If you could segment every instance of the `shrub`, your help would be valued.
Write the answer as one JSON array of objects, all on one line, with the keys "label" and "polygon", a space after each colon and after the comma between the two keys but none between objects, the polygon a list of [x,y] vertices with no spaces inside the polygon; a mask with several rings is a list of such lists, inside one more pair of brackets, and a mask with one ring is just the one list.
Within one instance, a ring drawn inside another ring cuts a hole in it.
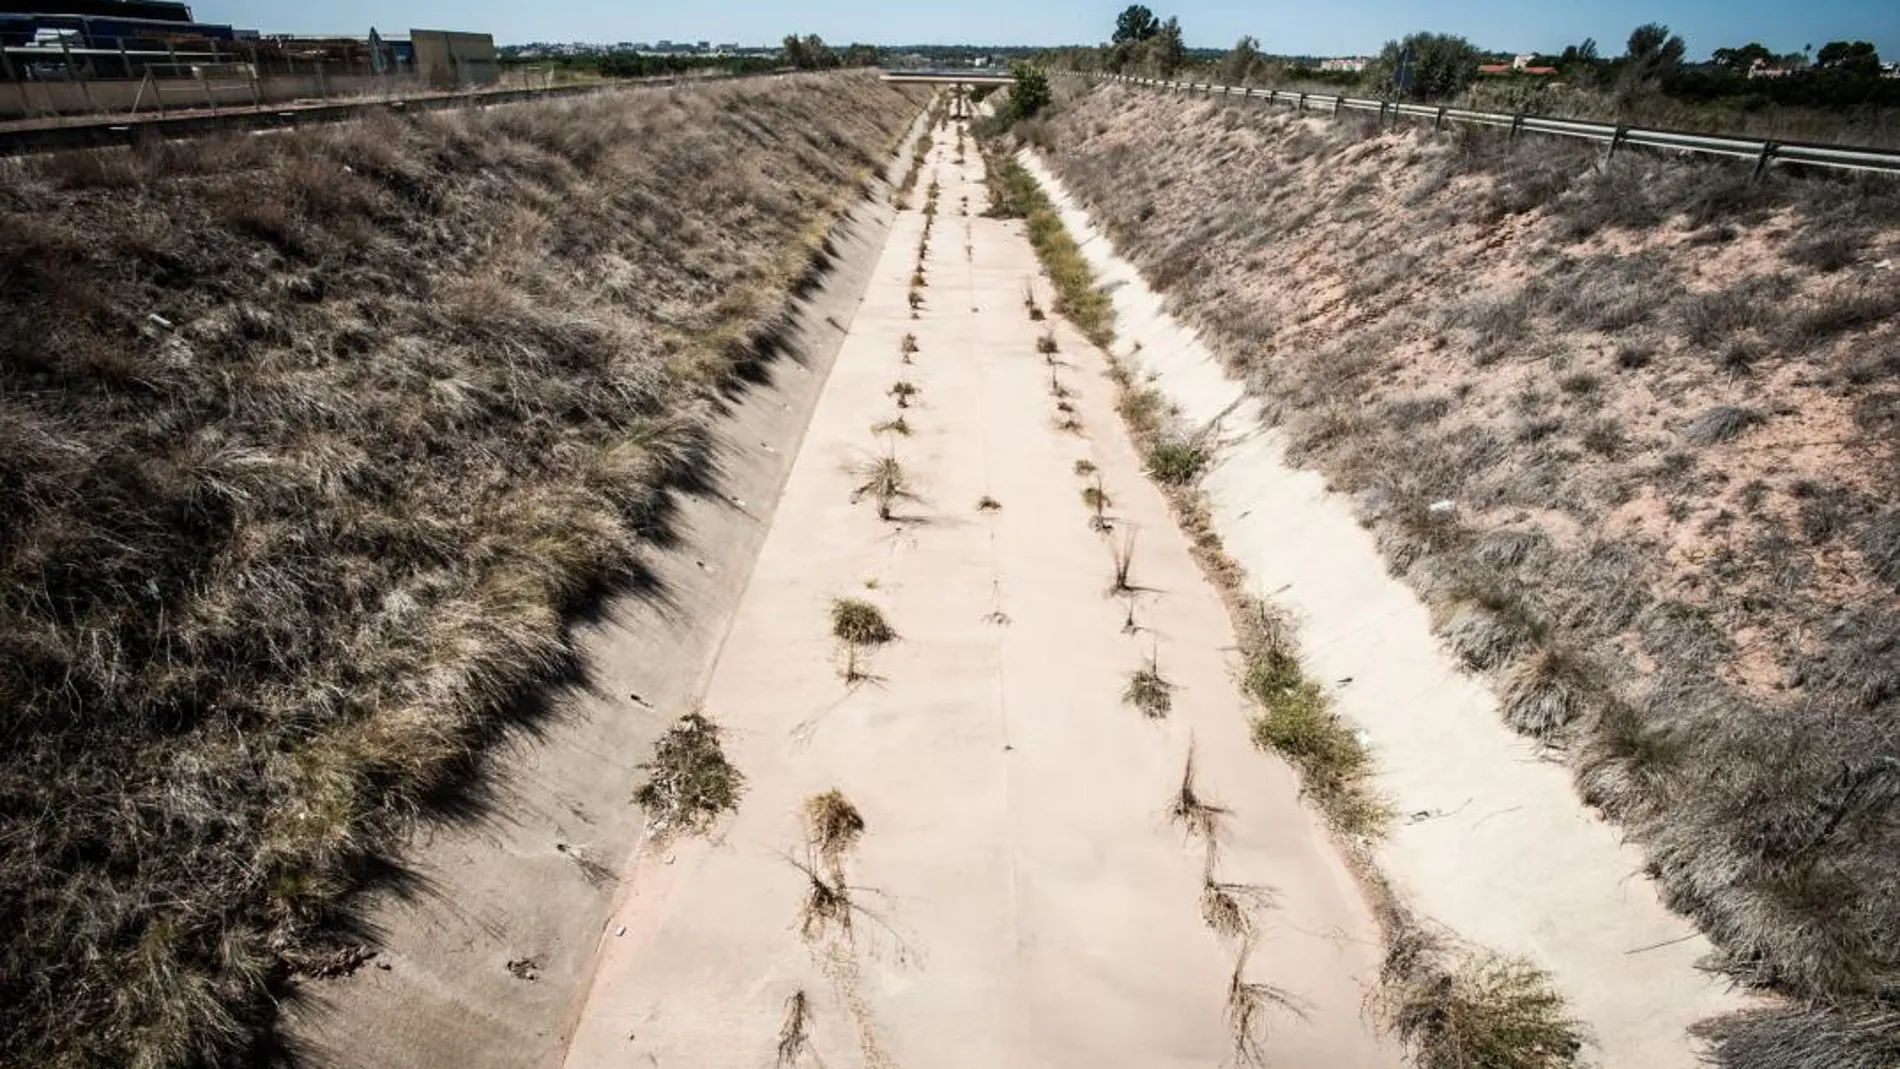
[{"label": "shrub", "polygon": [[649,774],[647,780],[634,791],[633,800],[648,810],[652,824],[663,832],[672,830],[701,831],[723,812],[735,809],[744,778],[727,760],[719,744],[720,729],[697,711],[683,717],[657,742],[653,758],[639,766]]},{"label": "shrub", "polygon": [[1211,460],[1211,456],[1204,447],[1197,443],[1184,440],[1164,440],[1155,443],[1149,448],[1146,458],[1146,472],[1155,480],[1171,486],[1187,486],[1201,477]]},{"label": "shrub", "polygon": [[834,637],[849,645],[861,647],[883,645],[894,640],[897,636],[875,604],[858,599],[838,599],[833,601],[830,612]]}]

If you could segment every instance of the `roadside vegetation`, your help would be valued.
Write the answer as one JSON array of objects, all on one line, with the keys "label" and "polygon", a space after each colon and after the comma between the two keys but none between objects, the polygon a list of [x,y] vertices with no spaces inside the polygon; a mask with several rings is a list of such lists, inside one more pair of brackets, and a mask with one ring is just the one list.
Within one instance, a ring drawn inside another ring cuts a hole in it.
[{"label": "roadside vegetation", "polygon": [[1633,27],[1620,44],[1586,39],[1549,54],[1520,57],[1450,34],[1417,32],[1389,41],[1361,67],[1328,70],[1297,58],[1270,56],[1255,37],[1243,36],[1229,49],[1187,49],[1178,19],[1161,17],[1144,5],[1130,5],[1116,19],[1109,39],[1098,47],[1056,49],[1036,58],[1053,69],[1106,72],[1181,81],[1441,103],[1480,109],[1789,140],[1814,140],[1889,147],[1900,145],[1900,80],[1886,76],[1886,58],[1868,41],[1839,40],[1780,54],[1757,41],[1701,42],[1694,53],[1685,39],[1657,21]]},{"label": "roadside vegetation", "polygon": [[1311,119],[1101,86],[1045,116],[1063,176],[1147,277],[1251,385],[1286,432],[1293,462],[1323,471],[1375,531],[1391,568],[1421,591],[1446,642],[1474,670],[1495,673],[1506,720],[1572,763],[1581,792],[1642,842],[1671,905],[1699,920],[1732,976],[1785,994],[1792,1005],[1710,1024],[1726,1066],[1877,1065],[1900,1056],[1900,780],[1900,755],[1888,726],[1900,708],[1900,449],[1900,292],[1890,278],[1900,247],[1900,189],[1892,180],[1774,172],[1752,183],[1748,167],[1623,152],[1607,167],[1588,146]]},{"label": "roadside vegetation", "polygon": [[[354,954],[354,903],[416,820],[466,806],[488,744],[536,721],[530,689],[580,672],[566,623],[610,592],[648,593],[641,554],[667,541],[671,496],[708,476],[707,426],[785,330],[787,297],[825,263],[825,232],[885,161],[922,99],[861,74],[609,96],[0,162],[0,304],[10,325],[0,351],[0,696],[8,712],[0,768],[0,930],[0,1063],[27,1066],[236,1064],[255,1053],[290,976]],[[653,800],[694,812],[722,804],[720,790],[680,794],[656,768]]]}]

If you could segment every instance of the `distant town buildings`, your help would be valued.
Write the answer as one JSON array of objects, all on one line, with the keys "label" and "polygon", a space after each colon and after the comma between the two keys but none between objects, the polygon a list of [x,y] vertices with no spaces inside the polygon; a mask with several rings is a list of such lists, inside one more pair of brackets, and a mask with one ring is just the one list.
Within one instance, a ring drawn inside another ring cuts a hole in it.
[{"label": "distant town buildings", "polygon": [[1369,63],[1368,57],[1339,57],[1320,60],[1318,67],[1319,71],[1356,73],[1363,72]]},{"label": "distant town buildings", "polygon": [[662,39],[654,42],[626,41],[613,43],[563,42],[537,42],[521,45],[506,46],[500,50],[504,56],[525,59],[571,57],[612,54],[734,56],[768,56],[777,54],[776,46],[747,47],[737,42],[716,43],[706,40],[691,42]]}]

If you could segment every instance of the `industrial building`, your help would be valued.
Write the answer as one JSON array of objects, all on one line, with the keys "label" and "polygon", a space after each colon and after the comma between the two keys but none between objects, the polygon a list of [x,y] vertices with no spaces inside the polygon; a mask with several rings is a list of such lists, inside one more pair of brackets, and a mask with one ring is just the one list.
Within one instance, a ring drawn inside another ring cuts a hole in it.
[{"label": "industrial building", "polygon": [[440,30],[412,30],[407,37],[377,35],[292,36],[197,21],[189,5],[175,0],[0,0],[0,119],[98,112],[214,108],[430,88],[448,90],[493,85],[502,73],[491,35]]}]

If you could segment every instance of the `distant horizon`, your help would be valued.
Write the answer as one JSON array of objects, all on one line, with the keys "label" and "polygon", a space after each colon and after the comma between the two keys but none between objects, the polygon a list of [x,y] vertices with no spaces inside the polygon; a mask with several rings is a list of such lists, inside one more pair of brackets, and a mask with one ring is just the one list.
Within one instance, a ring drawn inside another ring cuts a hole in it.
[{"label": "distant horizon", "polygon": [[[334,0],[322,5],[285,5],[279,0],[188,0],[200,19],[273,33],[363,35],[374,25],[387,34],[413,27],[491,32],[499,45],[560,44],[612,45],[622,42],[735,42],[747,48],[776,47],[787,34],[817,34],[833,45],[862,43],[884,48],[915,46],[998,48],[1093,47],[1107,41],[1124,1],[1060,0],[1032,7],[1003,0],[964,0],[953,8],[921,8],[862,0],[812,0],[796,9],[762,0],[702,0],[689,16],[701,25],[683,28],[679,11],[630,10],[613,0],[552,0],[530,7],[501,0]],[[1441,0],[1428,15],[1399,0],[1346,0],[1296,18],[1228,0],[1182,0],[1147,4],[1161,17],[1179,16],[1190,48],[1225,51],[1242,35],[1257,37],[1268,54],[1318,57],[1375,55],[1386,42],[1420,30],[1462,35],[1484,51],[1554,53],[1593,37],[1606,57],[1622,54],[1630,31],[1645,22],[1660,21],[1685,38],[1690,57],[1700,62],[1715,50],[1758,41],[1779,55],[1836,40],[1871,40],[1886,62],[1900,61],[1900,4],[1892,0],[1809,0],[1797,6],[1777,0],[1611,0],[1530,7],[1500,0]],[[951,38],[974,27],[1011,29],[1018,43],[959,43]]]}]

